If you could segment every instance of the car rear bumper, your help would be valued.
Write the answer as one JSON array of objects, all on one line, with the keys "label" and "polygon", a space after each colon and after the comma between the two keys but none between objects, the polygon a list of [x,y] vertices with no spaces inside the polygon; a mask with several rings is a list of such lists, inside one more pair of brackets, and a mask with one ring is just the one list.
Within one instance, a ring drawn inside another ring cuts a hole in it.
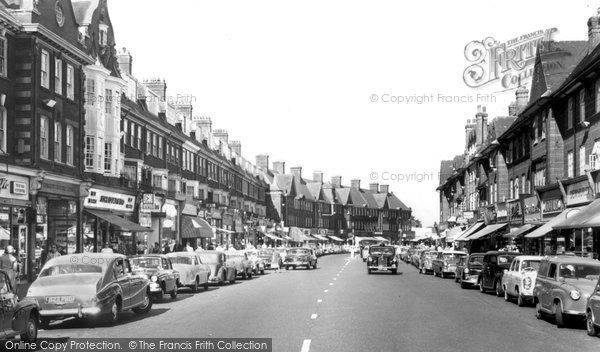
[{"label": "car rear bumper", "polygon": [[299,261],[287,261],[283,263],[285,264],[283,265],[288,266],[295,266],[310,265],[310,263],[309,262]]},{"label": "car rear bumper", "polygon": [[70,317],[77,316],[81,317],[86,316],[94,316],[102,313],[101,307],[78,307],[80,308],[58,309],[40,310],[39,314],[41,317],[48,318],[57,317],[55,318],[64,317]]},{"label": "car rear bumper", "polygon": [[369,270],[384,271],[390,271],[397,270],[397,266],[396,265],[388,266],[383,266],[369,265],[367,266]]}]

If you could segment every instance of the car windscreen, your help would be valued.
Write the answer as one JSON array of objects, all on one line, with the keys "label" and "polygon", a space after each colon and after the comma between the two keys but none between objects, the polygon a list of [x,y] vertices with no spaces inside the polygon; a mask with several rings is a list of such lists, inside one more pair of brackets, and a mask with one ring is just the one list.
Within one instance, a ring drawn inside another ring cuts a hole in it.
[{"label": "car windscreen", "polygon": [[452,259],[457,260],[464,256],[464,254],[454,253],[444,253],[444,258],[447,259]]},{"label": "car windscreen", "polygon": [[54,265],[46,268],[41,272],[39,276],[42,277],[55,276],[71,274],[92,273],[102,273],[102,267],[97,265],[85,264],[61,264],[59,265]]},{"label": "car windscreen", "polygon": [[185,256],[172,256],[168,257],[171,259],[172,264],[180,264],[193,265],[193,260],[191,257]]},{"label": "car windscreen", "polygon": [[540,262],[539,260],[523,260],[521,264],[521,270],[529,270],[537,272],[539,270]]},{"label": "car windscreen", "polygon": [[154,268],[161,267],[161,258],[157,257],[136,257],[130,259],[130,262],[133,267],[142,268]]},{"label": "car windscreen", "polygon": [[481,256],[473,256],[469,258],[469,263],[475,265],[482,265],[483,261],[483,257]]},{"label": "car windscreen", "polygon": [[370,252],[370,254],[375,255],[380,255],[384,254],[393,255],[395,254],[395,251],[393,247],[371,247]]},{"label": "car windscreen", "polygon": [[600,265],[586,264],[561,264],[559,268],[559,277],[566,279],[581,279],[598,280],[598,276],[600,275]]},{"label": "car windscreen", "polygon": [[305,249],[292,249],[288,251],[288,255],[306,255],[310,254],[310,251]]},{"label": "car windscreen", "polygon": [[203,263],[219,263],[219,254],[217,253],[200,253],[199,255]]}]

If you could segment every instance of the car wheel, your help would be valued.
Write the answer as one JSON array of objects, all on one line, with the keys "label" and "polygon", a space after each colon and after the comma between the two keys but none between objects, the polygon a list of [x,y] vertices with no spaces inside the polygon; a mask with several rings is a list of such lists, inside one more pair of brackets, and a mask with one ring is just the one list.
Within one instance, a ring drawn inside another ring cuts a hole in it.
[{"label": "car wheel", "polygon": [[459,281],[459,279],[457,275],[455,273],[455,278],[454,279],[455,283],[458,283]]},{"label": "car wheel", "polygon": [[107,317],[107,321],[110,323],[114,323],[118,322],[120,315],[120,311],[121,309],[120,304],[118,300],[115,300],[111,306],[111,309]]},{"label": "car wheel", "polygon": [[294,269],[292,270],[296,270],[296,266],[291,267]]},{"label": "car wheel", "polygon": [[317,263],[316,260],[313,266],[313,269],[317,269]]},{"label": "car wheel", "polygon": [[252,272],[251,270],[248,274],[248,279],[252,279]]},{"label": "car wheel", "polygon": [[229,281],[230,284],[234,284],[236,281],[236,279],[237,273],[234,271],[233,279]]},{"label": "car wheel", "polygon": [[370,269],[368,269],[368,273],[369,275],[372,274],[372,270]]},{"label": "car wheel", "polygon": [[205,284],[204,282],[204,291],[208,291],[209,287],[208,280]]},{"label": "car wheel", "polygon": [[537,301],[535,303],[535,315],[537,319],[542,319],[544,314],[543,314],[541,306],[541,302]]},{"label": "car wheel", "polygon": [[483,283],[483,279],[479,280],[479,288],[481,293],[485,293],[486,292],[486,288],[485,290]]},{"label": "car wheel", "polygon": [[264,275],[265,274],[265,270],[263,268],[261,271],[261,275]]},{"label": "car wheel", "polygon": [[390,272],[394,275],[397,275],[397,269],[395,269]]},{"label": "car wheel", "polygon": [[468,287],[466,283],[462,281],[461,280],[460,285],[461,289],[467,289]]},{"label": "car wheel", "polygon": [[445,277],[444,273],[442,270],[440,273],[440,278],[444,279]]},{"label": "car wheel", "polygon": [[565,327],[565,317],[563,313],[562,306],[560,303],[555,303],[555,321],[556,325],[558,328],[562,328]]},{"label": "car wheel", "polygon": [[510,297],[505,287],[504,292],[504,300],[508,302],[509,300],[510,302]]},{"label": "car wheel", "polygon": [[38,332],[38,321],[37,317],[31,314],[27,320],[24,332],[20,335],[21,339],[22,340],[26,342],[33,342],[37,338]]},{"label": "car wheel", "polygon": [[516,291],[517,299],[517,304],[520,308],[521,307],[525,306],[525,301],[522,296],[521,296],[519,291],[517,287]]},{"label": "car wheel", "polygon": [[593,317],[592,313],[589,309],[586,314],[586,326],[587,334],[590,336],[597,336],[600,332],[600,328],[594,325]]},{"label": "car wheel", "polygon": [[499,281],[496,281],[495,286],[495,292],[497,297],[502,297],[503,292],[502,287]]},{"label": "car wheel", "polygon": [[151,309],[152,305],[148,291],[146,291],[142,305],[132,309],[134,313],[139,314],[144,314],[148,313]]},{"label": "car wheel", "polygon": [[170,294],[171,299],[173,300],[177,298],[178,292],[177,288],[174,288],[172,292]]},{"label": "car wheel", "polygon": [[191,288],[194,293],[198,292],[199,288],[198,279],[197,277],[194,282],[194,283]]},{"label": "car wheel", "polygon": [[285,269],[288,270],[290,269],[290,266],[285,266]]},{"label": "car wheel", "polygon": [[246,271],[244,270],[242,275],[242,279],[245,280],[247,280],[248,277]]}]

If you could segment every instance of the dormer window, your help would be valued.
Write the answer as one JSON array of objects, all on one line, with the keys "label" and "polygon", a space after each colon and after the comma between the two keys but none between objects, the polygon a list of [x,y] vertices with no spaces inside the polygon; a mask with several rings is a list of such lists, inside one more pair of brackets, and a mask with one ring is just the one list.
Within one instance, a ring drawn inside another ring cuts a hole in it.
[{"label": "dormer window", "polygon": [[107,46],[108,44],[108,26],[105,24],[100,24],[99,27],[99,44],[102,46]]}]

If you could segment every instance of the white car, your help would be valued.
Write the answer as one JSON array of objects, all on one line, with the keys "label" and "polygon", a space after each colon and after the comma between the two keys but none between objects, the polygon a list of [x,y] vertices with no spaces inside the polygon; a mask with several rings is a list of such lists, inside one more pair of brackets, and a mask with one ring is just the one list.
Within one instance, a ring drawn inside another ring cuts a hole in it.
[{"label": "white car", "polygon": [[173,252],[167,254],[172,263],[173,269],[177,270],[180,276],[179,281],[179,287],[187,287],[191,288],[193,292],[198,292],[199,286],[203,286],[204,290],[208,290],[209,277],[210,273],[210,269],[208,265],[203,263],[202,262],[199,255],[193,252]]},{"label": "white car", "polygon": [[533,302],[533,289],[535,285],[537,274],[542,256],[526,256],[524,255],[515,257],[509,269],[504,271],[502,278],[502,287],[504,291],[504,296],[506,301],[509,301],[511,298],[516,297],[518,306],[523,306],[528,301]]},{"label": "white car", "polygon": [[264,275],[265,271],[265,263],[264,259],[260,258],[258,254],[258,250],[254,249],[246,249],[245,251],[248,257],[248,258],[252,263],[252,268],[255,275],[259,274]]}]

